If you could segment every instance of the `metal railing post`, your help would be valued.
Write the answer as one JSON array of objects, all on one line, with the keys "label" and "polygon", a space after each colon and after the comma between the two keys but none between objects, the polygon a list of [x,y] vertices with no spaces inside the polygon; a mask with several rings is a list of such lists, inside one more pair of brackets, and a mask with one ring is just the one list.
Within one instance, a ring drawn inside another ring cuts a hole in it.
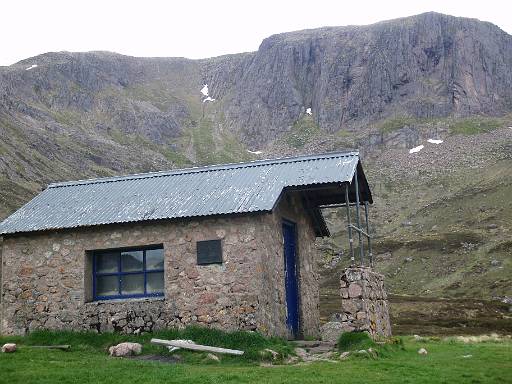
[{"label": "metal railing post", "polygon": [[369,256],[370,266],[373,267],[373,258],[372,247],[370,230],[369,221],[369,203],[368,201],[364,201],[365,211],[366,225],[368,244],[368,250]]},{"label": "metal railing post", "polygon": [[347,182],[345,185],[345,201],[346,205],[347,221],[348,236],[349,238],[350,252],[351,262],[355,261],[353,245],[352,229],[351,224],[350,202],[349,201],[349,190],[348,192],[349,185]]},{"label": "metal railing post", "polygon": [[[356,207],[357,225],[359,229],[361,229],[360,210],[359,204],[360,205],[359,189],[357,172],[357,168],[356,167],[355,177],[354,175],[355,186],[356,192],[355,190],[356,198]],[[364,266],[364,247],[362,239],[362,235],[360,231],[358,231],[358,235],[359,247],[361,262],[361,266]]]}]

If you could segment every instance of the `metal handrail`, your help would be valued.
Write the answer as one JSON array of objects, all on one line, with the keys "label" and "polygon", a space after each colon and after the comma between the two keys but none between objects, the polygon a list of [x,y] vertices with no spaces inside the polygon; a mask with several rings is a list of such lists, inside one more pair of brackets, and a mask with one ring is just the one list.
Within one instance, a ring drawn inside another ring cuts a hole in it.
[{"label": "metal handrail", "polygon": [[368,238],[369,238],[373,237],[370,235],[362,229],[359,228],[352,224],[350,224],[350,227],[363,235]]}]

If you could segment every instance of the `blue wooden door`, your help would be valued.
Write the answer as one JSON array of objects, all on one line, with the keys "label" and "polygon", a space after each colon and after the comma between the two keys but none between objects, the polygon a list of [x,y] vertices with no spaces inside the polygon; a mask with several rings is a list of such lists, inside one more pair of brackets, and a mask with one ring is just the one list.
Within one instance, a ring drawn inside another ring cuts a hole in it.
[{"label": "blue wooden door", "polygon": [[287,316],[286,323],[292,337],[295,338],[298,336],[299,326],[299,301],[298,292],[297,257],[297,252],[296,226],[294,223],[287,221],[283,221],[282,227],[283,229],[284,251],[285,277],[286,294]]}]

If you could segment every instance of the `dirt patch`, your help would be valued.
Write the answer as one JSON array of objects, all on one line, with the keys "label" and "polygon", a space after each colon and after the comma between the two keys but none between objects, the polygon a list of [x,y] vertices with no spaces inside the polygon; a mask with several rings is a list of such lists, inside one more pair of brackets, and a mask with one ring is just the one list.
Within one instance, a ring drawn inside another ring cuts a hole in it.
[{"label": "dirt patch", "polygon": [[451,233],[443,233],[436,236],[423,237],[408,241],[399,241],[391,239],[384,239],[374,243],[374,249],[375,253],[393,252],[403,247],[412,250],[424,251],[426,250],[430,251],[435,250],[439,252],[449,253],[453,252],[467,244],[473,244],[477,245],[481,243],[482,239],[478,234],[471,232],[455,232]]},{"label": "dirt patch", "polygon": [[[429,335],[473,335],[494,332],[501,334],[512,334],[512,315],[509,311],[509,305],[496,301],[491,301],[472,299],[437,298],[395,295],[389,295],[390,309],[390,318],[392,325],[392,331],[394,335],[408,335],[412,334]],[[329,293],[321,295],[321,321],[328,321],[332,313],[339,311],[340,299],[333,291]]]},{"label": "dirt patch", "polygon": [[461,334],[472,335],[493,332],[508,334],[512,332],[512,317],[509,312],[509,306],[501,302],[471,299],[432,298],[390,295],[390,315],[394,334],[415,334],[430,335],[435,334],[448,335]]}]

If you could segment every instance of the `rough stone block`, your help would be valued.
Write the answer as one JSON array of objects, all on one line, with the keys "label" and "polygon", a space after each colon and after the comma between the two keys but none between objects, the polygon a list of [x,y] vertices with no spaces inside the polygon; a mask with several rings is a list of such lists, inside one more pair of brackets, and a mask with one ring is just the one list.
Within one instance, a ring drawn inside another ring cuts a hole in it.
[{"label": "rough stone block", "polygon": [[322,341],[324,341],[336,343],[339,337],[345,330],[344,325],[340,322],[336,322],[332,321],[334,322],[329,322],[322,325],[320,330],[321,336]]},{"label": "rough stone block", "polygon": [[138,343],[126,342],[113,346],[109,347],[109,352],[110,356],[117,357],[121,357],[138,355],[141,354],[142,350],[142,345]]},{"label": "rough stone block", "polygon": [[357,298],[361,297],[363,290],[360,284],[356,282],[354,282],[349,285],[348,292],[350,298]]},{"label": "rough stone block", "polygon": [[344,316],[336,319],[342,324],[339,328],[361,331],[367,331],[373,336],[390,336],[391,332],[386,293],[384,289],[383,276],[366,267],[359,268],[346,268],[340,277],[341,312]]},{"label": "rough stone block", "polygon": [[17,348],[17,345],[13,343],[7,343],[2,346],[1,351],[4,353],[11,353],[16,352]]}]

